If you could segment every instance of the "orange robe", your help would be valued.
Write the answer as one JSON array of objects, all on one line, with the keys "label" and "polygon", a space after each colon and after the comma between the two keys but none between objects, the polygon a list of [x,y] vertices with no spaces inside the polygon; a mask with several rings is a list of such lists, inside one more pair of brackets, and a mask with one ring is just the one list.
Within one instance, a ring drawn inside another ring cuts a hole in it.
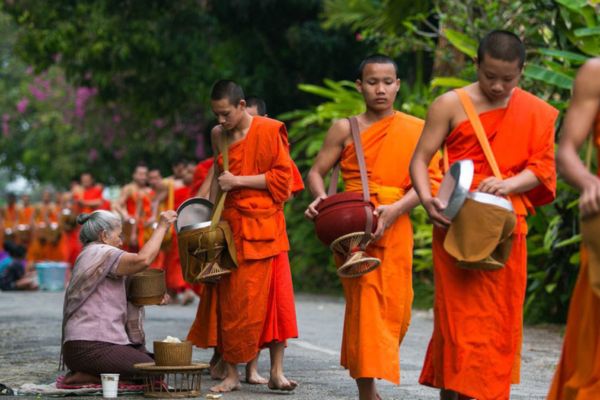
[{"label": "orange robe", "polygon": [[[167,288],[177,291],[182,291],[191,286],[183,279],[182,267],[181,266],[176,234],[174,232],[171,244],[165,253],[165,275]],[[176,211],[182,203],[191,197],[191,189],[187,185],[173,190],[174,202],[173,206]]]},{"label": "orange robe", "polygon": [[202,161],[198,163],[194,171],[193,181],[190,190],[192,196],[195,197],[197,194],[200,187],[206,178],[210,169],[214,162],[214,158],[212,157]]},{"label": "orange robe", "polygon": [[[386,231],[383,237],[377,242],[370,244],[367,250],[368,255],[381,259],[379,268],[360,277],[342,279],[346,303],[341,354],[341,365],[349,370],[351,378],[380,378],[399,385],[399,346],[409,326],[413,298],[412,281],[412,267],[413,233],[409,215],[404,213]],[[375,206],[391,204],[399,200],[412,186],[409,174],[409,164],[423,127],[423,120],[398,112],[374,123],[360,134],[367,170],[371,200]],[[341,160],[341,169],[346,191],[362,192],[359,167],[353,142],[343,149]],[[439,167],[439,156],[435,157],[430,173],[438,183],[441,178]]]},{"label": "orange robe", "polygon": [[[522,333],[522,314],[527,280],[526,215],[533,207],[551,202],[555,197],[556,179],[554,157],[554,125],[558,111],[538,98],[516,87],[506,108],[490,110],[479,115],[503,177],[515,176],[528,168],[542,183],[522,196],[511,197],[517,218],[510,257],[503,269],[492,271],[468,270],[457,267],[455,260],[442,248],[446,232],[434,227],[433,245],[434,277],[434,329],[420,378],[420,384],[451,390],[480,400],[509,399],[510,384],[519,382]],[[481,181],[493,174],[469,121],[462,121],[446,138],[449,163],[464,159],[473,159],[475,175],[471,190],[475,190]]]},{"label": "orange robe", "polygon": [[91,206],[79,206],[78,213],[90,213],[96,210],[101,209],[111,209],[107,204],[106,200],[104,200],[102,195],[103,189],[102,185],[95,185],[88,188],[82,188],[81,191],[73,193],[74,200],[83,200],[87,201],[92,200],[102,200],[102,203],[98,206],[93,207]]},{"label": "orange robe", "polygon": [[[66,261],[64,242],[62,233],[61,237],[57,243],[50,243],[39,239],[40,231],[36,229],[33,240],[27,252],[27,260],[31,262],[44,261],[42,260],[53,261]],[[41,223],[58,223],[58,214],[56,206],[52,204],[41,204],[36,214],[35,221],[34,221],[38,227]]]},{"label": "orange robe", "polygon": [[[291,282],[291,274],[287,249],[276,256],[271,265],[271,281],[267,303],[267,314],[259,342],[259,347],[263,347],[274,341],[284,341],[298,336],[293,289]],[[192,341],[196,346],[203,348],[217,347],[219,343],[219,318],[218,314],[219,304],[218,287],[213,284],[203,284],[194,289],[201,298],[196,317],[188,335],[188,340]],[[291,193],[297,193],[305,188],[300,174],[290,158],[292,166],[292,174]],[[279,133],[285,148],[289,149],[287,137],[287,132],[279,127]]]},{"label": "orange robe", "polygon": [[[561,359],[556,371],[548,396],[548,400],[593,400],[600,399],[600,298],[591,290],[589,279],[587,250],[582,246],[581,253],[581,265],[578,278],[571,299]],[[600,147],[600,113],[596,121],[594,142],[596,147]]]},{"label": "orange robe", "polygon": [[144,244],[144,240],[145,222],[152,217],[151,195],[141,190],[135,190],[126,199],[125,204],[128,215],[136,220],[137,242],[137,249],[132,249],[130,245],[130,238],[125,238],[126,242],[125,249],[128,251],[136,251],[142,248]]},{"label": "orange robe", "polygon": [[249,362],[257,355],[269,308],[269,297],[273,262],[280,253],[289,250],[289,246],[283,211],[283,203],[291,195],[292,174],[289,154],[282,138],[287,136],[284,124],[269,118],[254,116],[246,138],[229,146],[230,170],[232,174],[245,176],[265,174],[267,188],[262,190],[244,188],[230,192],[227,197],[223,218],[230,224],[234,237],[239,265],[232,273],[224,277],[217,283],[220,325],[220,351],[224,360],[231,363]]},{"label": "orange robe", "polygon": [[3,211],[4,225],[5,228],[11,228],[11,229],[15,228],[18,223],[18,216],[19,210],[17,206],[13,204],[12,206],[8,205],[6,207]]}]

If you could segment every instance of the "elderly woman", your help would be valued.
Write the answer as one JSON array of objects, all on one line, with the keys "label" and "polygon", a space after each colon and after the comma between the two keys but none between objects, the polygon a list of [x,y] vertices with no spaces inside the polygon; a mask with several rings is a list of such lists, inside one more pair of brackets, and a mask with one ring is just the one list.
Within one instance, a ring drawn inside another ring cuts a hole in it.
[{"label": "elderly woman", "polygon": [[65,295],[63,318],[62,360],[71,371],[64,379],[64,384],[77,384],[98,383],[100,373],[120,373],[123,380],[135,376],[134,364],[154,361],[146,350],[142,324],[143,308],[135,306],[127,301],[126,286],[126,278],[149,267],[159,252],[162,239],[176,217],[175,211],[166,211],[160,214],[158,226],[148,241],[138,253],[129,253],[120,249],[122,242],[122,228],[120,218],[111,212],[101,210],[79,215],[76,221],[81,225],[80,240],[84,248],[75,263],[72,276]]}]

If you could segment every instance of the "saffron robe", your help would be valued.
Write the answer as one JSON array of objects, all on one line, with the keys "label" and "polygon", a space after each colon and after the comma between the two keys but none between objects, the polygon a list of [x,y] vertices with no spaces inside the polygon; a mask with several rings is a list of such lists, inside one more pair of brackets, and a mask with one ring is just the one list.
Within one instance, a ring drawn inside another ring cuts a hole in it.
[{"label": "saffron robe", "polygon": [[74,200],[82,200],[86,201],[97,200],[102,200],[101,204],[97,206],[80,205],[78,212],[81,213],[90,213],[96,210],[101,209],[106,209],[106,201],[104,200],[102,195],[103,189],[102,185],[95,185],[88,188],[82,188],[81,191],[77,191],[73,194]]},{"label": "saffron robe", "polygon": [[130,238],[124,238],[125,250],[128,251],[136,252],[144,246],[144,238],[145,222],[151,218],[152,216],[151,194],[139,189],[133,189],[130,195],[126,198],[125,205],[128,215],[132,218],[136,220],[136,226],[135,226],[137,237],[137,248],[132,248],[130,242]]},{"label": "saffron robe", "polygon": [[[219,348],[225,362],[236,363],[249,362],[257,355],[269,308],[269,296],[272,279],[272,267],[275,256],[289,249],[282,203],[291,195],[292,175],[289,153],[281,137],[287,137],[284,123],[267,118],[255,116],[245,138],[229,146],[230,173],[239,176],[246,176],[264,174],[267,188],[261,190],[246,188],[235,190],[228,193],[222,218],[230,224],[234,236],[239,266],[217,283],[219,300],[220,336]],[[294,294],[287,293],[288,298]]]},{"label": "saffron robe", "polygon": [[[64,240],[64,235],[61,233],[59,241],[56,243],[51,243],[39,239],[40,231],[36,229],[33,239],[27,252],[27,261],[34,262],[45,260],[52,261],[66,261],[65,247]],[[53,204],[41,204],[38,209],[35,216],[34,221],[38,226],[42,223],[58,223],[58,208]]]},{"label": "saffron robe", "polygon": [[[170,244],[165,253],[165,276],[167,288],[179,292],[191,287],[183,278],[182,268],[180,262],[179,252],[178,248],[177,239],[174,228],[172,226],[172,239]],[[173,194],[174,198],[173,205],[173,209],[177,210],[182,203],[191,197],[191,189],[187,186],[182,186],[182,187],[175,189]]]},{"label": "saffron robe", "polygon": [[193,197],[197,195],[199,189],[206,178],[214,162],[214,158],[212,157],[199,162],[196,166],[194,171],[193,180],[190,190]]},{"label": "saffron robe", "polygon": [[[429,345],[420,379],[421,384],[454,391],[480,400],[509,399],[510,384],[520,382],[520,350],[522,339],[522,313],[527,280],[526,213],[534,207],[551,202],[555,197],[556,179],[554,159],[554,125],[558,111],[540,99],[525,91],[515,88],[506,108],[490,110],[479,115],[483,126],[503,177],[514,176],[527,169],[534,173],[540,182],[538,186],[520,196],[511,196],[517,219],[510,257],[502,269],[491,271],[461,269],[456,264],[456,260],[443,249],[445,230],[434,227],[432,250],[434,265],[434,331]],[[475,190],[482,180],[493,175],[470,122],[466,120],[458,124],[446,138],[447,152],[450,163],[464,159],[473,159],[475,175],[471,190]]]},{"label": "saffron robe", "polygon": [[[386,230],[382,238],[368,246],[366,254],[381,259],[381,264],[377,269],[359,277],[342,279],[346,302],[340,364],[348,370],[352,378],[380,378],[396,384],[400,382],[399,350],[400,344],[409,326],[413,296],[412,283],[412,267],[413,233],[409,215],[404,213]],[[375,206],[391,204],[401,199],[412,186],[409,174],[409,164],[424,125],[424,120],[399,112],[375,122],[360,134],[366,164],[371,200]],[[343,149],[340,165],[346,191],[362,192],[359,167],[353,142]],[[440,182],[439,155],[431,162],[432,181]]]},{"label": "saffron robe", "polygon": [[[268,299],[267,314],[259,342],[259,347],[264,347],[274,341],[281,342],[298,336],[291,274],[287,249],[274,257],[271,266],[271,282]],[[197,346],[203,348],[217,347],[219,343],[219,318],[218,313],[219,305],[218,287],[213,284],[202,284],[196,289],[201,299],[197,311],[196,317],[187,338]],[[292,172],[291,192],[296,193],[305,188],[300,174],[296,169],[297,173]],[[282,125],[279,129],[280,137],[285,147],[289,150],[286,128]],[[294,165],[290,158],[293,170]],[[259,121],[262,125],[265,121]]]},{"label": "saffron robe", "polygon": [[[581,253],[581,264],[578,278],[571,299],[562,353],[548,396],[548,400],[591,400],[600,399],[600,298],[593,293],[589,280],[587,249],[582,246]],[[594,141],[596,147],[600,147],[600,112],[596,121]]]}]

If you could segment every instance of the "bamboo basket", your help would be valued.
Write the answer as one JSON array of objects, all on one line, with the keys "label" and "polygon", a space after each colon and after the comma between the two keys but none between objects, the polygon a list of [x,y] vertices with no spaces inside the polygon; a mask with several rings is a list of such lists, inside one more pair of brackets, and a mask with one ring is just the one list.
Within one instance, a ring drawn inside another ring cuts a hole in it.
[{"label": "bamboo basket", "polygon": [[154,341],[154,352],[155,362],[157,366],[188,366],[192,364],[192,345],[191,341],[184,341],[180,343],[174,343],[158,341]]},{"label": "bamboo basket", "polygon": [[129,284],[128,295],[129,301],[135,305],[141,306],[148,305],[157,305],[161,303],[166,292],[166,288],[164,271],[155,269],[150,269],[138,273],[131,276]]}]

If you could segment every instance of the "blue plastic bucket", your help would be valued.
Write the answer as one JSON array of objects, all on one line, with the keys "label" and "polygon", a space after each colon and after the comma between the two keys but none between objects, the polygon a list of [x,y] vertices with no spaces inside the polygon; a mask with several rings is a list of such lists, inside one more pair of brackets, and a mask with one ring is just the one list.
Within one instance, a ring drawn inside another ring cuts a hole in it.
[{"label": "blue plastic bucket", "polygon": [[65,285],[65,279],[68,263],[62,262],[40,262],[35,264],[37,272],[39,284],[39,288],[42,290],[53,291],[60,291],[64,289]]}]

